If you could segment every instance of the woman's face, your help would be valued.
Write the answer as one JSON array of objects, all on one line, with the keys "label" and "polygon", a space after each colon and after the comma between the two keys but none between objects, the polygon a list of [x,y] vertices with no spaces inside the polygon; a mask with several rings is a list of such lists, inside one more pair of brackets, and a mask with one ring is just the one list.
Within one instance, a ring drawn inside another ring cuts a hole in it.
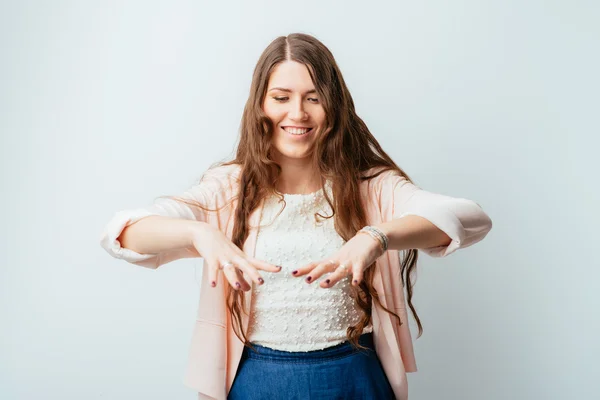
[{"label": "woman's face", "polygon": [[263,105],[263,111],[272,121],[275,128],[273,136],[273,143],[278,161],[286,159],[300,159],[309,157],[313,145],[316,139],[315,133],[320,131],[325,122],[325,112],[321,104],[306,65],[293,61],[285,61],[275,67],[270,77],[266,95]]}]

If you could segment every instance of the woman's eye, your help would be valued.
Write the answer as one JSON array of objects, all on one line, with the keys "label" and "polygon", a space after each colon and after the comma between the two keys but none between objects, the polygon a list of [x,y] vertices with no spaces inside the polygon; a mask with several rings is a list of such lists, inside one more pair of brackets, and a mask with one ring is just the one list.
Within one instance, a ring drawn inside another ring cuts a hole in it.
[{"label": "woman's eye", "polygon": [[[273,99],[279,102],[282,102],[288,100],[288,97],[273,97]],[[308,100],[313,102],[314,103],[318,103],[318,99],[316,98],[309,98]]]}]

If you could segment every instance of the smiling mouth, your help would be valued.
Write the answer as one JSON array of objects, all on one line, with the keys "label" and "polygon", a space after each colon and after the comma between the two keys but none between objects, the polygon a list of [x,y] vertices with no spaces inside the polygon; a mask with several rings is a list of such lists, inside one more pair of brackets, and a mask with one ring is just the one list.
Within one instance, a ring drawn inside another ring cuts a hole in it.
[{"label": "smiling mouth", "polygon": [[293,135],[298,135],[298,136],[306,134],[311,131],[312,131],[313,128],[298,128],[286,127],[282,127],[282,129],[289,133]]}]

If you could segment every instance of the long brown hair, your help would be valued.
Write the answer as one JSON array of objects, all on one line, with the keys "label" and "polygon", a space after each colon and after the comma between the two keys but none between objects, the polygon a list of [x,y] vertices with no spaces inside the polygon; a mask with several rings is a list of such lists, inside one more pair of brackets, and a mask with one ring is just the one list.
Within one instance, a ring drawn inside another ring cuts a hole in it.
[{"label": "long brown hair", "polygon": [[[232,242],[241,249],[249,234],[248,218],[266,196],[275,195],[282,196],[275,191],[281,168],[272,158],[272,137],[274,130],[273,122],[263,113],[262,106],[268,87],[269,78],[275,67],[282,62],[292,60],[306,65],[326,115],[326,121],[322,130],[316,133],[317,139],[311,154],[314,170],[320,172],[323,186],[326,180],[331,180],[332,199],[324,189],[325,197],[331,208],[336,231],[345,241],[349,240],[367,223],[366,216],[359,189],[360,181],[371,179],[388,170],[394,170],[412,182],[408,175],[401,170],[380,146],[363,121],[356,113],[353,100],[332,54],[327,47],[314,37],[306,34],[296,33],[279,37],[272,41],[260,56],[253,73],[250,91],[242,116],[239,141],[234,159],[221,165],[237,164],[241,167],[237,207],[235,211]],[[372,300],[397,318],[399,324],[405,323],[397,314],[383,306],[373,285],[375,262],[365,270],[363,280],[358,287],[351,286],[352,296],[363,315],[357,324],[346,329],[348,340],[356,347],[363,348],[357,342],[364,328],[372,321]],[[245,309],[245,297],[243,292],[234,289],[227,285],[226,293],[228,310],[231,314],[234,332],[245,345],[249,345],[248,337],[242,326],[242,314]],[[417,323],[420,337],[423,329],[419,318],[412,304],[412,286],[411,277],[419,255],[416,249],[404,251],[401,270],[402,282],[407,291],[408,304]],[[376,167],[375,175],[366,176],[365,172]]]}]

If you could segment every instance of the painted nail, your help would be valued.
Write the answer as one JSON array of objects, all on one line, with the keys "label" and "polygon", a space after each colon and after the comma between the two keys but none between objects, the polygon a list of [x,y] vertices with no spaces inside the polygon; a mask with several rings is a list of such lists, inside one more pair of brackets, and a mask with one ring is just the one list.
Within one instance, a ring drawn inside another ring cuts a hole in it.
[{"label": "painted nail", "polygon": [[216,286],[216,282],[215,281],[211,281],[211,286],[214,287]]},{"label": "painted nail", "polygon": [[295,275],[299,272],[296,270],[295,270],[291,273],[294,275]]},{"label": "painted nail", "polygon": [[241,286],[239,282],[236,282],[235,284],[237,288],[240,288]]},{"label": "painted nail", "polygon": [[312,279],[312,277],[308,276],[306,279],[307,282],[310,282]]},{"label": "painted nail", "polygon": [[275,266],[281,270],[282,268],[282,266],[280,265]]},{"label": "painted nail", "polygon": [[328,284],[330,283],[330,279],[326,279],[328,280],[324,281]]},{"label": "painted nail", "polygon": [[355,284],[355,285],[359,282],[356,280],[357,279],[353,280],[353,284]]},{"label": "painted nail", "polygon": [[258,278],[259,283],[262,285],[264,282],[263,278]]}]

